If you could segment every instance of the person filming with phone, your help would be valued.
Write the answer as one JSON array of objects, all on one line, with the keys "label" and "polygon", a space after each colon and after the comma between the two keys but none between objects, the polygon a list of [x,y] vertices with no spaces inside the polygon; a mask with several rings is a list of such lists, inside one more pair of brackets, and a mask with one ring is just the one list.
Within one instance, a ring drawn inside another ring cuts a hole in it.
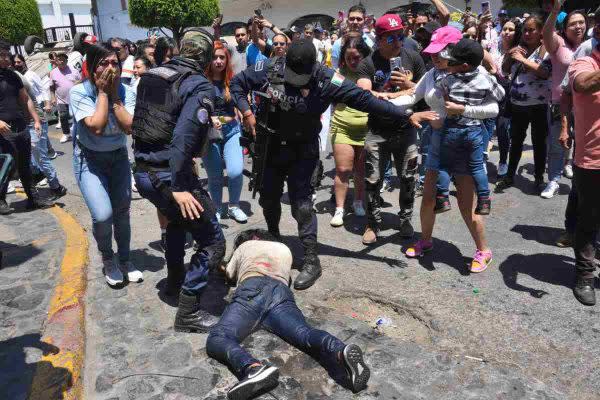
[{"label": "person filming with phone", "polygon": [[[402,237],[412,238],[414,231],[411,224],[418,164],[417,130],[406,121],[402,125],[388,118],[371,115],[368,122],[369,130],[365,139],[366,161],[366,186],[368,223],[362,239],[364,244],[374,244],[377,240],[377,236],[382,219],[378,196],[387,162],[393,154],[398,174],[401,178],[400,197],[400,213],[399,230]],[[379,98],[388,99],[396,98],[405,90],[413,88],[426,71],[423,60],[419,54],[403,47],[404,33],[404,26],[400,17],[394,14],[386,14],[379,18],[375,23],[377,49],[360,63],[357,69],[358,78],[357,86],[370,91]],[[423,118],[429,118],[430,114],[424,113]]]}]

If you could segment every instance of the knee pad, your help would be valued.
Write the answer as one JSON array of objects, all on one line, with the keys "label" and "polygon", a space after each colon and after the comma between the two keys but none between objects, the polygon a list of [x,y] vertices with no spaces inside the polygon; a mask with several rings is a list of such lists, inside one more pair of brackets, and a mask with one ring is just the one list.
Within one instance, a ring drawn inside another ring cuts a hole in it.
[{"label": "knee pad", "polygon": [[268,210],[278,209],[280,206],[280,200],[272,197],[263,195],[261,194],[260,198],[259,199],[259,204],[263,209]]},{"label": "knee pad", "polygon": [[205,252],[207,256],[208,260],[208,266],[209,270],[214,270],[218,269],[222,262],[224,258],[226,250],[226,241],[220,241],[213,244],[207,246],[203,249],[201,251]]},{"label": "knee pad", "polygon": [[295,217],[298,223],[303,224],[301,223],[306,223],[310,222],[314,214],[314,211],[311,200],[305,200],[299,201],[296,205],[296,213]]}]

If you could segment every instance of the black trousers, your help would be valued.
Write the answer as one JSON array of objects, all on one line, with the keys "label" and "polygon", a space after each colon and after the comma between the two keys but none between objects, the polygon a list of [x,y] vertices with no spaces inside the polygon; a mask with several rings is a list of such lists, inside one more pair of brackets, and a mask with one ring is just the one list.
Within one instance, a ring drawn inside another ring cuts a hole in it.
[{"label": "black trousers", "polygon": [[[0,152],[10,154],[14,160],[14,166],[16,166],[23,188],[29,199],[33,199],[32,176],[30,165],[31,161],[31,140],[29,131],[26,129],[18,133],[11,133],[4,135],[0,135]],[[10,179],[7,179],[0,189],[0,200],[5,200]]]},{"label": "black trousers", "polygon": [[61,124],[61,128],[64,135],[70,135],[70,125],[69,121],[70,117],[69,108],[68,104],[58,104],[57,107],[59,116],[59,120]]},{"label": "black trousers", "polygon": [[595,247],[597,234],[600,228],[600,170],[584,169],[573,165],[574,176],[578,198],[577,211],[577,222],[575,230],[575,237],[574,250],[576,261],[576,268],[577,274],[587,277],[592,277],[597,265],[595,258],[596,251]]},{"label": "black trousers", "polygon": [[315,250],[317,242],[317,218],[313,208],[312,199],[313,188],[311,180],[319,159],[319,151],[318,138],[313,142],[282,145],[276,144],[272,146],[267,162],[262,187],[260,191],[260,204],[270,232],[279,234],[279,224],[281,216],[281,197],[283,193],[284,182],[287,182],[288,193],[293,217],[297,222],[299,237],[305,250],[310,249]]},{"label": "black trousers", "polygon": [[511,109],[512,110],[510,134],[511,138],[511,144],[509,156],[508,177],[514,177],[516,173],[521,157],[523,149],[523,144],[527,134],[527,129],[531,123],[532,142],[534,154],[535,176],[535,180],[542,180],[545,171],[547,154],[546,139],[548,135],[548,123],[547,110],[548,106],[544,104],[524,107],[513,105]]}]

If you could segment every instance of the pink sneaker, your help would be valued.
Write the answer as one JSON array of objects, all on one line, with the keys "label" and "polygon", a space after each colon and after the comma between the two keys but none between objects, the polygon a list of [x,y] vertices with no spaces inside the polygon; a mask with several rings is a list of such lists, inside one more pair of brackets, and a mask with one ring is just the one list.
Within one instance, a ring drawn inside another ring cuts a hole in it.
[{"label": "pink sneaker", "polygon": [[407,257],[412,258],[422,257],[425,253],[430,251],[433,249],[433,245],[432,241],[418,240],[414,245],[407,249],[405,253]]},{"label": "pink sneaker", "polygon": [[477,249],[470,267],[470,271],[473,273],[480,273],[486,270],[491,263],[493,258],[492,259],[492,254],[491,250],[483,252]]}]

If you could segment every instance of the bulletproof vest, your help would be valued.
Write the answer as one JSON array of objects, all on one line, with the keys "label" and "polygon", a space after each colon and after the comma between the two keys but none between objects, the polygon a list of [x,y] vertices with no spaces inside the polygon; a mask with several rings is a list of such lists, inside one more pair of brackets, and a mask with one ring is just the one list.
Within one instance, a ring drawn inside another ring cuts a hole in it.
[{"label": "bulletproof vest", "polygon": [[307,142],[312,140],[321,131],[320,115],[310,113],[304,98],[301,97],[299,90],[296,96],[291,96],[286,94],[284,74],[285,66],[285,61],[284,57],[274,57],[268,67],[267,76],[268,81],[266,92],[270,99],[264,107],[260,107],[259,118],[265,118],[268,122],[268,127],[276,131],[282,140],[290,142]]},{"label": "bulletproof vest", "polygon": [[162,150],[170,144],[177,121],[184,103],[178,93],[181,83],[189,76],[196,72],[191,69],[183,66],[167,64],[151,69],[143,74],[138,86],[136,104],[132,128],[132,134],[136,150],[147,152]]}]

